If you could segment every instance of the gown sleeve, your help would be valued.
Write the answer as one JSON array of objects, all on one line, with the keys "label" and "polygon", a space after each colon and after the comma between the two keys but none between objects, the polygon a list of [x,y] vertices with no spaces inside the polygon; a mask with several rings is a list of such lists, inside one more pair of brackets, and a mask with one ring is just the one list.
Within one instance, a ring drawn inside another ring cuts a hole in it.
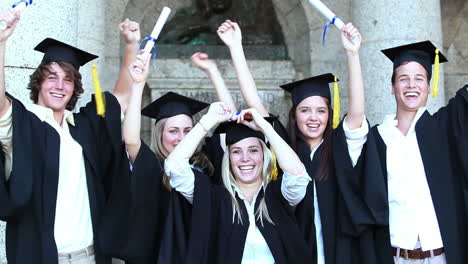
[{"label": "gown sleeve", "polygon": [[353,163],[349,154],[346,138],[342,122],[339,127],[335,130],[333,149],[333,156],[335,170],[339,191],[342,198],[342,204],[339,211],[339,224],[341,231],[349,235],[359,236],[368,226],[388,224],[388,201],[384,174],[381,164],[378,153],[374,131],[370,129],[367,136],[367,140],[362,150],[356,165],[353,168]]},{"label": "gown sleeve", "polygon": [[7,94],[12,102],[12,137],[10,142],[12,149],[12,169],[7,181],[4,170],[5,160],[2,163],[2,174],[0,181],[0,219],[7,221],[10,220],[20,213],[22,208],[28,205],[31,200],[33,188],[34,174],[39,172],[38,167],[40,164],[41,157],[33,156],[40,152],[40,144],[33,144],[33,138],[36,138],[47,130],[48,126],[44,125],[35,115],[27,110],[20,101]]}]

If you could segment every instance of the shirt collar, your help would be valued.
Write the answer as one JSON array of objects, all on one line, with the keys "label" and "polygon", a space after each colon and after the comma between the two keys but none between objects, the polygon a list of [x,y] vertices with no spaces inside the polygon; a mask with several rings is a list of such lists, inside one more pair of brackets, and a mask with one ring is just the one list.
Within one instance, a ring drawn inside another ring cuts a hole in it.
[{"label": "shirt collar", "polygon": [[311,150],[310,157],[312,161],[313,158],[315,153],[319,147],[320,147],[324,140],[323,139]]},{"label": "shirt collar", "polygon": [[[382,126],[386,126],[395,127],[398,125],[398,121],[396,118],[396,114],[390,114],[392,115],[387,115],[384,117],[384,121],[382,122]],[[420,107],[417,111],[417,112],[408,131],[409,134],[415,130],[415,126],[418,121],[425,111],[427,110],[426,107]]]},{"label": "shirt collar", "polygon": [[[240,199],[247,201],[246,197],[243,195],[240,189],[237,185],[234,185],[234,189],[237,193]],[[255,202],[258,195],[263,188],[264,186],[263,181],[262,183],[259,187],[259,188],[254,195],[252,200],[253,204]]]},{"label": "shirt collar", "polygon": [[[44,122],[44,121],[48,119],[51,120],[55,120],[53,112],[53,110],[49,108],[35,104],[28,104],[27,106],[28,110],[36,114],[40,120]],[[68,123],[74,126],[75,126],[74,117],[73,113],[70,111],[65,109],[64,112],[64,120]]]}]

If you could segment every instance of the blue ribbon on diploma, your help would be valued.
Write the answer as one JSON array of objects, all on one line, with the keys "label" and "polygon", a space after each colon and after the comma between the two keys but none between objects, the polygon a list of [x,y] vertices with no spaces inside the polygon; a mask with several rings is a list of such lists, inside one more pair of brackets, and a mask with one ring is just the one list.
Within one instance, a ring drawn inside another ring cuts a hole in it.
[{"label": "blue ribbon on diploma", "polygon": [[150,36],[148,36],[143,39],[139,45],[137,51],[138,52],[140,51],[143,45],[146,41],[153,41],[155,44],[153,47],[152,52],[153,53],[152,58],[152,64],[155,69],[157,67],[156,60],[157,54],[156,45],[156,41],[158,40]]},{"label": "blue ribbon on diploma", "polygon": [[328,26],[334,24],[336,19],[337,18],[339,17],[335,16],[334,16],[331,21],[327,22],[324,27],[322,38],[322,46],[325,47],[325,41],[326,35],[328,28]]},{"label": "blue ribbon on diploma", "polygon": [[14,8],[21,3],[24,2],[27,7],[28,5],[32,4],[33,0],[21,0],[17,2],[12,5],[12,8]]}]

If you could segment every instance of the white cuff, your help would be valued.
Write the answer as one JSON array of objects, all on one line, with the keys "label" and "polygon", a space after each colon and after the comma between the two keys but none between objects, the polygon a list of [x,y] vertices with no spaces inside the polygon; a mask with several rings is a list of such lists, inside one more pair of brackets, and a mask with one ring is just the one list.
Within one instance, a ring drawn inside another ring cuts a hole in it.
[{"label": "white cuff", "polygon": [[369,132],[369,126],[367,120],[364,115],[364,119],[362,123],[360,128],[350,130],[346,124],[346,117],[343,123],[343,129],[345,133],[348,149],[349,155],[351,159],[353,167],[355,166],[358,160],[362,150],[363,146],[367,140],[367,136]]},{"label": "white cuff", "polygon": [[302,174],[298,176],[294,176],[284,171],[281,186],[281,191],[284,198],[288,201],[291,206],[295,206],[300,203],[305,196],[307,189],[308,184],[311,180],[308,174],[306,169],[304,168]]},{"label": "white cuff", "polygon": [[193,202],[194,184],[194,174],[190,166],[188,159],[177,160],[166,159],[164,165],[165,172],[169,177],[170,186],[180,193],[191,203]]}]

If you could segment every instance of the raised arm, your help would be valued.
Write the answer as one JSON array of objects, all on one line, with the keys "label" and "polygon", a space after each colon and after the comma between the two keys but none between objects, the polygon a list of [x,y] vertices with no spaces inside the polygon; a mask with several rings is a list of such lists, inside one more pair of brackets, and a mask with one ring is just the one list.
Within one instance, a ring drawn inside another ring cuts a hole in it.
[{"label": "raised arm", "polygon": [[[349,110],[345,121],[348,128],[353,129],[359,128],[362,126],[364,119],[365,107],[364,88],[361,68],[359,55],[359,51],[361,43],[361,36],[357,29],[350,23],[349,23],[342,28],[341,35],[342,43],[347,57],[348,67]],[[355,43],[351,40],[357,36],[358,41]]]},{"label": "raised arm", "polygon": [[201,119],[175,148],[169,155],[165,161],[165,171],[170,179],[170,185],[185,197],[192,204],[193,198],[195,180],[193,172],[189,165],[188,161],[195,151],[202,140],[213,127],[220,123],[229,119],[232,112],[227,106],[219,102],[212,103],[207,114],[204,115]]},{"label": "raised arm", "polygon": [[[141,104],[144,86],[148,76],[149,62],[151,54],[140,54],[135,61],[128,69],[128,73],[132,80],[131,91],[127,110],[123,124],[122,130],[122,134],[130,160],[133,164],[135,160],[141,145],[140,133],[141,127]],[[135,69],[140,69],[142,72],[135,71]]]},{"label": "raised arm", "polygon": [[220,123],[229,120],[232,114],[232,110],[230,109],[224,104],[220,102],[212,103],[208,111],[184,138],[174,149],[167,158],[167,160],[174,160],[178,161],[187,160],[193,155],[199,144],[209,131]]},{"label": "raised arm", "polygon": [[[268,140],[269,143],[273,148],[275,152],[281,154],[276,156],[278,164],[284,172],[281,184],[281,193],[291,206],[295,206],[301,202],[305,196],[310,178],[303,164],[293,149],[280,137],[269,123],[260,115],[256,109],[248,109],[242,111],[239,116],[238,121],[239,122],[252,128],[252,129],[262,131]],[[245,116],[254,119],[251,121],[246,121]]]},{"label": "raised arm", "polygon": [[[279,165],[283,171],[295,176],[303,175],[305,168],[303,164],[293,149],[278,135],[274,129],[261,115],[256,109],[247,109],[241,111],[238,118],[238,122],[243,124],[255,130],[262,132],[268,140],[269,143],[273,148],[276,153],[280,153],[280,155],[277,155],[277,160]],[[248,121],[247,119],[252,119],[252,121]]]},{"label": "raised arm", "polygon": [[228,46],[236,73],[241,93],[248,107],[254,108],[263,116],[270,116],[260,97],[254,80],[247,63],[242,45],[242,36],[240,28],[237,23],[228,20],[219,27],[217,32],[222,41]]},{"label": "raised arm", "polygon": [[15,11],[11,8],[1,15],[0,18],[1,21],[6,21],[9,26],[6,30],[0,30],[0,118],[3,117],[10,107],[11,103],[6,97],[6,92],[5,69],[5,60],[6,42],[13,32],[16,26],[18,21],[19,21],[20,15],[19,11]]},{"label": "raised arm", "polygon": [[139,24],[128,19],[119,24],[119,29],[123,38],[125,42],[125,52],[120,72],[116,83],[114,87],[113,93],[119,101],[122,111],[125,113],[127,109],[132,91],[131,90],[132,85],[133,81],[129,73],[128,69],[132,63],[136,60],[137,51],[139,42],[141,37],[140,32]]},{"label": "raised arm", "polygon": [[194,65],[206,73],[209,77],[211,81],[215,88],[217,94],[218,100],[226,105],[230,109],[235,112],[237,108],[227,87],[215,62],[209,59],[208,54],[199,52],[192,55],[191,60]]}]

